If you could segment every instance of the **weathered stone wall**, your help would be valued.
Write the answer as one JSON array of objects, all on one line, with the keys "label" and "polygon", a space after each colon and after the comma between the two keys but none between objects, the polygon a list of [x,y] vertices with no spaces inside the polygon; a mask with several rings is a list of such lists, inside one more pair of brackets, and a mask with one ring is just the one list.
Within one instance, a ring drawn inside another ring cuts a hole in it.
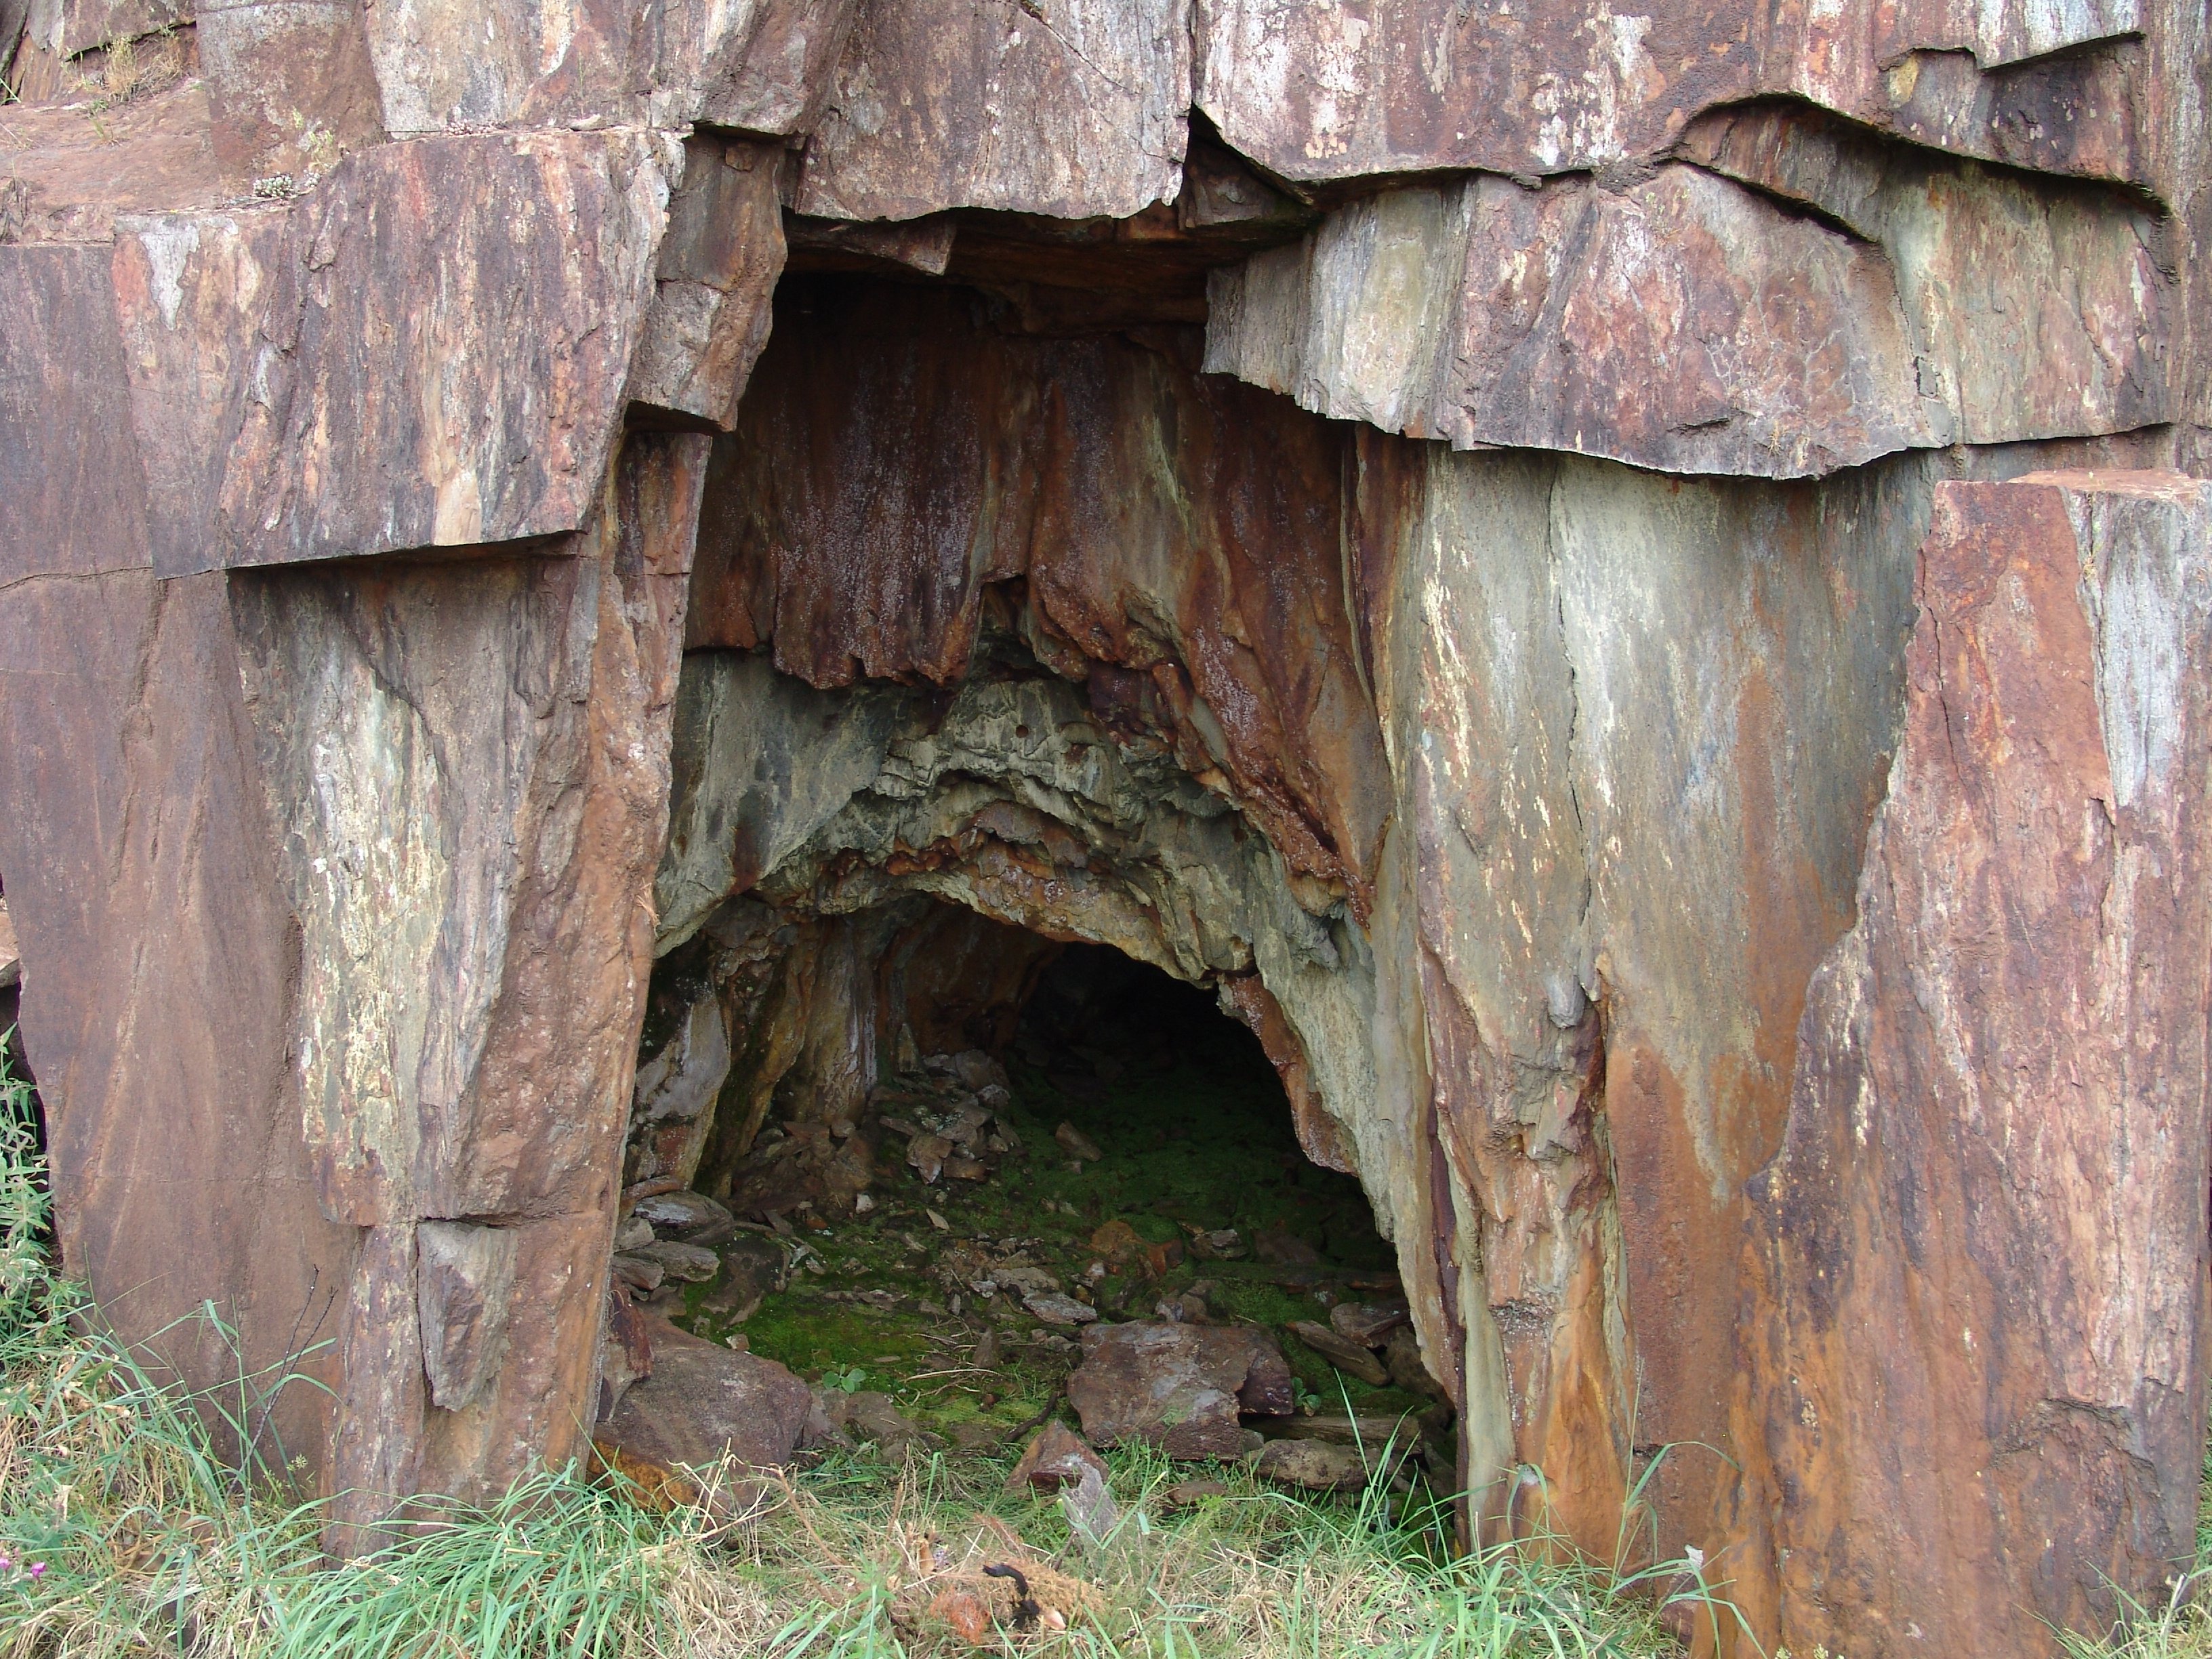
[{"label": "weathered stone wall", "polygon": [[[2204,146],[2212,32],[2191,0],[1480,9],[1288,0],[787,0],[544,9],[509,0],[149,8],[118,0],[46,0],[0,13],[13,104],[0,160],[0,872],[21,950],[24,1032],[49,1108],[65,1260],[136,1338],[213,1299],[258,1366],[311,1351],[270,1426],[341,1492],[339,1544],[405,1490],[484,1491],[576,1441],[622,1181],[733,1170],[779,1087],[833,1109],[911,1014],[925,898],[1055,939],[1100,939],[1215,988],[1267,1043],[1316,1158],[1358,1170],[1397,1247],[1426,1355],[1454,1395],[1485,1528],[1549,1522],[1609,1553],[1623,1493],[1669,1442],[1656,1492],[1666,1547],[1699,1546],[1764,1642],[1869,1654],[2049,1646],[2039,1618],[2087,1627],[2185,1547],[2203,1430],[2207,969],[2195,835],[2212,548],[2212,191]],[[719,988],[632,1073],[654,956],[690,949]],[[207,1334],[173,1332],[163,1357],[202,1381],[231,1362]]]}]

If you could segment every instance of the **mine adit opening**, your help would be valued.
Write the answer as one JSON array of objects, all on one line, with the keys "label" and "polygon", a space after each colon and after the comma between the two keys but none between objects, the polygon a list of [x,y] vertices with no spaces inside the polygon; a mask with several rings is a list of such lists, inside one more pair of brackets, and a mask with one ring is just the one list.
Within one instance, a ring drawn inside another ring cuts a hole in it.
[{"label": "mine adit opening", "polygon": [[[1164,264],[1158,236],[1040,229],[1001,219],[961,226],[945,278],[809,244],[804,225],[733,430],[716,439],[705,478],[674,720],[669,844],[656,884],[659,939],[625,1160],[617,1279],[692,1334],[789,1364],[860,1440],[996,1450],[1051,1407],[1102,1331],[1142,1327],[1183,1350],[1264,1355],[1227,1393],[1269,1427],[1395,1425],[1449,1489],[1452,1424],[1421,1353],[1388,1230],[1395,1167],[1359,1176],[1352,1125],[1380,1095],[1370,1044],[1378,984],[1368,926],[1391,798],[1347,538],[1351,435],[1265,392],[1202,372],[1206,270],[1243,245],[1185,236]],[[1237,1455],[1247,1435],[1233,1409],[1210,1423],[1203,1455]]]},{"label": "mine adit opening", "polygon": [[[1406,1319],[1392,1246],[1380,1237],[1357,1178],[1314,1164],[1302,1151],[1281,1079],[1257,1037],[1219,1006],[1216,994],[1099,944],[1064,945],[934,899],[908,898],[858,916],[781,924],[744,902],[663,961],[652,988],[618,1274],[635,1302],[691,1334],[775,1359],[818,1386],[848,1436],[896,1460],[908,1446],[1008,1455],[1064,1391],[1086,1325],[1133,1321],[1259,1329],[1279,1345],[1303,1417],[1249,1420],[1271,1433],[1387,1419],[1428,1442],[1438,1484],[1450,1474],[1449,1421]],[[696,1117],[652,1115],[684,1095],[683,1075],[727,1019],[729,1064]],[[862,1076],[823,1064],[799,1034],[831,996]],[[758,963],[777,954],[779,986],[763,991]],[[793,1062],[770,1082],[757,1068],[779,1055]]]}]

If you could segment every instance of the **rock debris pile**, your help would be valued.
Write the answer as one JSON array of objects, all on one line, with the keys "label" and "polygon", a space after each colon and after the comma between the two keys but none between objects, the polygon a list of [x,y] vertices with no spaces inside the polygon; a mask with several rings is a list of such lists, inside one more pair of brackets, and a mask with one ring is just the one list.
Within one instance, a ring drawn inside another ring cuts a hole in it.
[{"label": "rock debris pile", "polygon": [[[906,1055],[842,1133],[817,1141],[764,1130],[767,1151],[731,1171],[729,1203],[656,1180],[635,1187],[616,1237],[614,1330],[643,1324],[651,1352],[603,1364],[649,1379],[602,1398],[599,1455],[657,1492],[724,1455],[771,1464],[829,1444],[866,1449],[895,1464],[914,1449],[1004,1455],[1064,1398],[1085,1439],[1054,1423],[1027,1449],[1012,1480],[1055,1492],[1088,1449],[1141,1441],[1180,1459],[1249,1460],[1263,1476],[1316,1491],[1358,1490],[1372,1477],[1404,1484],[1408,1457],[1439,1483],[1452,1477],[1451,1412],[1422,1360],[1395,1267],[1363,1224],[1364,1200],[1345,1178],[1306,1164],[1267,1060],[1251,1037],[1194,998],[1148,1002],[1145,1031],[1116,1026],[1109,1046],[1059,1047],[1050,981],[1007,1051],[1024,1083],[985,1050]],[[751,1439],[726,1438],[725,1400],[794,1373],[812,1382],[812,1412],[764,1417]],[[832,1205],[804,1162],[854,1143],[878,1149],[866,1185]],[[1255,1163],[1273,1163],[1277,1193],[1255,1199]],[[1332,1261],[1304,1235],[1352,1248],[1360,1261]],[[671,1340],[684,1360],[671,1376],[651,1357]]]}]

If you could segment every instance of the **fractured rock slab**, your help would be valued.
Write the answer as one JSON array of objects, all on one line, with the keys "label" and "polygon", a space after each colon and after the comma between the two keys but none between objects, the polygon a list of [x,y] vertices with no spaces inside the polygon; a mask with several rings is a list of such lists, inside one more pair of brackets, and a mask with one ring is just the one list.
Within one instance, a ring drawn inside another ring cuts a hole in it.
[{"label": "fractured rock slab", "polygon": [[1507,445],[1572,451],[1669,471],[1783,477],[1822,474],[1897,450],[1945,441],[1948,428],[1922,393],[1903,309],[1887,266],[1864,245],[1696,169],[1669,166],[1622,189],[1567,179],[1529,190],[1492,176],[1451,186],[1395,191],[1336,210],[1310,238],[1212,276],[1206,367],[1289,395],[1315,412],[1468,447]]},{"label": "fractured rock slab", "polygon": [[1949,410],[1948,428],[1960,442],[1985,443],[2129,430],[2168,419],[2172,399],[2166,366],[2176,297],[2160,253],[2164,235],[2156,215],[2131,197],[2051,185],[1978,163],[1932,157],[1828,122],[1770,109],[1701,118],[1683,137],[1681,153],[1730,178],[1821,210],[1882,246],[1894,271],[1923,389]]}]

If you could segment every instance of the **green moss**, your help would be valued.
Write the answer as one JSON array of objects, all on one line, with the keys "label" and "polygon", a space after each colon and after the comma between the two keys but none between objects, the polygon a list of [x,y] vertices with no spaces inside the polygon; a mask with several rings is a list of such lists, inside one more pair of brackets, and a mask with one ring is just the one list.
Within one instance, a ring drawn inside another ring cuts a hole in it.
[{"label": "green moss", "polygon": [[[1234,1227],[1247,1246],[1261,1229],[1282,1230],[1327,1251],[1340,1271],[1372,1271],[1390,1262],[1357,1181],[1309,1164],[1299,1150],[1279,1083],[1265,1067],[1255,1069],[1248,1041],[1227,1026],[1221,1051],[1188,1056],[1171,1070],[1120,1079],[1093,1102],[1060,1093],[1041,1072],[1015,1066],[1016,1106],[1005,1114],[1024,1145],[988,1182],[925,1184],[903,1167],[878,1184],[876,1209],[805,1237],[825,1271],[795,1273],[788,1289],[769,1297],[743,1326],[752,1349],[811,1378],[857,1367],[925,1425],[942,1430],[977,1422],[1008,1427],[1034,1415],[1056,1391],[1069,1362],[1012,1342],[994,1374],[966,1373],[970,1347],[987,1323],[970,1299],[955,1316],[952,1289],[933,1276],[933,1256],[949,1239],[1026,1240],[1029,1256],[1073,1288],[1097,1258],[1090,1238],[1106,1221],[1122,1220],[1148,1243],[1193,1243],[1193,1233]],[[1150,1318],[1154,1303],[1203,1279],[1219,1313],[1278,1330],[1294,1319],[1327,1320],[1327,1306],[1304,1290],[1271,1282],[1276,1271],[1250,1260],[1205,1260],[1194,1255],[1157,1281],[1126,1269],[1099,1282],[1097,1300],[1109,1317]],[[1346,1383],[1327,1361],[1285,1337],[1285,1350],[1307,1388],[1333,1404]],[[708,1287],[692,1287],[678,1322],[717,1340],[738,1328],[704,1306]],[[1095,1141],[1104,1157],[1077,1170],[1053,1135],[1064,1121]],[[1382,1409],[1411,1397],[1349,1382],[1353,1402]],[[838,1297],[860,1291],[891,1292],[896,1304],[884,1309]],[[1042,1328],[1018,1312],[1001,1336],[1018,1338]],[[949,1235],[927,1220],[932,1209],[950,1223]]]}]

